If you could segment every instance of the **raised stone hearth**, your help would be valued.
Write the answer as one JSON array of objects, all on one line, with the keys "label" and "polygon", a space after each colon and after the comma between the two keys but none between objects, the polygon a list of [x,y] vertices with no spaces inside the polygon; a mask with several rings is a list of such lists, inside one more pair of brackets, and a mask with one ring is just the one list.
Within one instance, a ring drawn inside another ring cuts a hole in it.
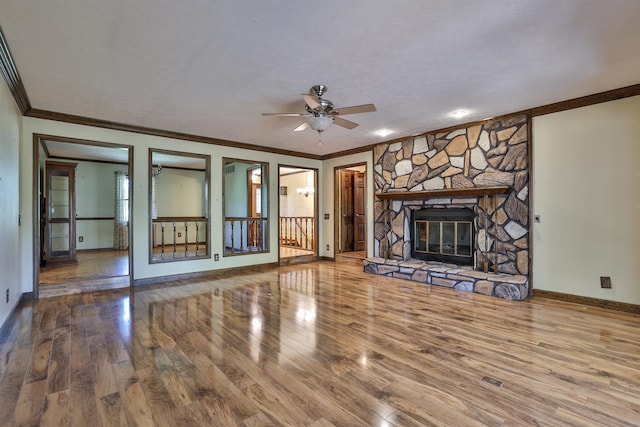
[{"label": "raised stone hearth", "polygon": [[441,286],[463,291],[471,292],[513,300],[521,300],[527,298],[529,289],[527,276],[519,275],[486,273],[481,271],[476,271],[471,268],[437,262],[425,262],[417,260],[403,261],[380,258],[367,258],[364,262],[364,271],[368,273],[414,281],[426,284]]}]

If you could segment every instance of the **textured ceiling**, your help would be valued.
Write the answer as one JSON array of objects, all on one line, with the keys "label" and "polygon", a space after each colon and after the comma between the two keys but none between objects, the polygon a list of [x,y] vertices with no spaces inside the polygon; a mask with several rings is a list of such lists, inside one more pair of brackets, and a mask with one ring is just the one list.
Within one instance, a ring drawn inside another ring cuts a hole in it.
[{"label": "textured ceiling", "polygon": [[[321,155],[481,119],[639,83],[640,69],[640,0],[478,0],[328,1],[318,2],[246,0],[242,1],[96,0],[3,0],[0,23],[26,88],[32,108]],[[303,120],[296,118],[260,116],[262,112],[303,112],[304,103],[299,95],[317,83],[329,86],[326,96],[338,107],[374,102],[378,112],[347,116],[361,125],[351,131],[334,126],[322,134],[322,146],[315,131],[291,132]],[[472,114],[459,120],[449,117],[449,111],[462,108],[469,109]],[[374,133],[384,127],[394,132],[382,138]]]}]

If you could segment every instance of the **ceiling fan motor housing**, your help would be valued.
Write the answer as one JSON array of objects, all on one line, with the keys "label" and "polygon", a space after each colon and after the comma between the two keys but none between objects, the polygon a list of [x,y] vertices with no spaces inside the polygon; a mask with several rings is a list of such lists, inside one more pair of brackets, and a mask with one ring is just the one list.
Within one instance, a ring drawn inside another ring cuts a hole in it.
[{"label": "ceiling fan motor housing", "polygon": [[306,111],[317,116],[330,115],[335,105],[329,100],[318,97],[318,101],[320,105],[318,108],[313,109],[305,104]]}]

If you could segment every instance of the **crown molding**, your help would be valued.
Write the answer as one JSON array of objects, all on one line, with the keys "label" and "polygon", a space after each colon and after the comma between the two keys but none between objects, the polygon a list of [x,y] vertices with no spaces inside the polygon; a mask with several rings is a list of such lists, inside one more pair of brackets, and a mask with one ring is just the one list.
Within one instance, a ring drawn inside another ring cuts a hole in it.
[{"label": "crown molding", "polygon": [[13,60],[9,47],[1,28],[0,26],[0,72],[3,76],[23,116],[31,107],[30,102],[21,78]]},{"label": "crown molding", "polygon": [[94,127],[104,128],[108,129],[135,133],[208,144],[245,149],[312,159],[317,160],[321,160],[321,156],[313,154],[281,149],[253,144],[233,141],[165,130],[145,127],[97,119],[63,113],[37,109],[30,109],[23,115],[30,117],[63,122]]},{"label": "crown molding", "polygon": [[640,84],[637,84],[628,86],[568,100],[533,108],[528,111],[532,117],[544,115],[583,107],[592,105],[621,99],[634,96],[640,95]]}]

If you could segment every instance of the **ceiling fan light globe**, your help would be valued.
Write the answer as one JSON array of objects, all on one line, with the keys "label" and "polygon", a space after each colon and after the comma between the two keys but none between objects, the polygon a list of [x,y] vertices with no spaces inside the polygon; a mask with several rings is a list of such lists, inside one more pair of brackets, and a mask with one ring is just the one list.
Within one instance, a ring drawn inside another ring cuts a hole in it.
[{"label": "ceiling fan light globe", "polygon": [[307,122],[312,129],[318,132],[322,132],[326,130],[330,127],[333,122],[333,118],[325,116],[314,116],[309,118]]}]

